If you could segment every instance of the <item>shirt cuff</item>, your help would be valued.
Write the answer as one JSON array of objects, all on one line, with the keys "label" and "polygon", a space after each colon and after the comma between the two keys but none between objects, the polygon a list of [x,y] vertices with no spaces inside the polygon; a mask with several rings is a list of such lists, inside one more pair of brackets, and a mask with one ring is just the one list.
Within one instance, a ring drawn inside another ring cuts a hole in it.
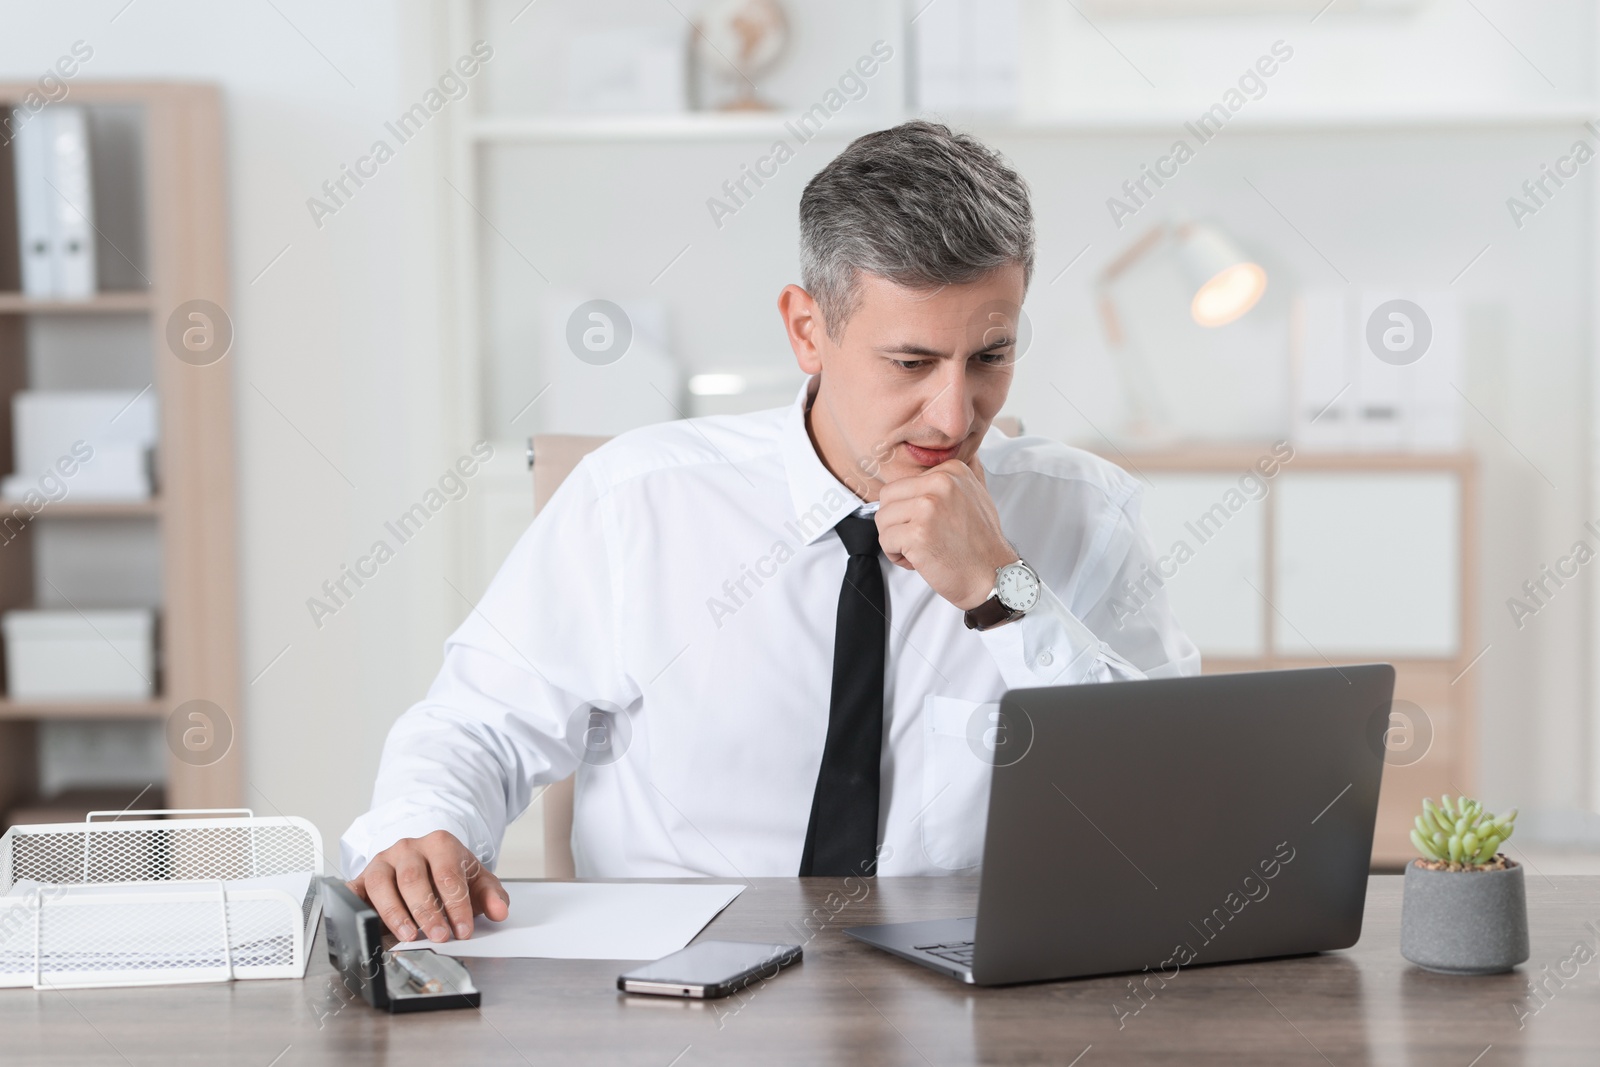
[{"label": "shirt cuff", "polygon": [[340,840],[341,866],[346,880],[356,878],[376,855],[402,839],[422,837],[440,830],[449,832],[470,849],[484,865],[492,871],[498,856],[485,828],[444,809],[422,807],[410,802],[398,802],[380,806],[357,818]]},{"label": "shirt cuff", "polygon": [[1018,620],[981,632],[981,637],[1010,689],[1076,684],[1114,677],[1137,678],[1143,676],[1073,614],[1046,585],[1041,584],[1039,599],[1034,608]]}]

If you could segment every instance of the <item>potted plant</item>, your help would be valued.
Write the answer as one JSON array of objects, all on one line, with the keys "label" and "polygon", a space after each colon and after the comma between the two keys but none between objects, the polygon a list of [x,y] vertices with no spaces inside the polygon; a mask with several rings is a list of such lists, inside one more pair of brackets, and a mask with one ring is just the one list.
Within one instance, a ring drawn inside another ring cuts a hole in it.
[{"label": "potted plant", "polygon": [[1422,856],[1406,867],[1401,922],[1401,955],[1425,969],[1445,974],[1472,975],[1504,973],[1530,958],[1523,868],[1497,851],[1513,832],[1517,811],[1495,817],[1474,800],[1443,796],[1438,805],[1424,798],[1422,814],[1417,817],[1410,838]]}]

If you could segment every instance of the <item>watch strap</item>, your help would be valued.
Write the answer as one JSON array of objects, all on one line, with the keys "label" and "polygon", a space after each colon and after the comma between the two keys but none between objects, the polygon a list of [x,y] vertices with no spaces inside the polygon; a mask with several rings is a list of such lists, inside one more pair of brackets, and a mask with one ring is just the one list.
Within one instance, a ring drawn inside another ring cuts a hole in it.
[{"label": "watch strap", "polygon": [[996,593],[981,604],[964,612],[964,620],[967,628],[982,631],[989,629],[1019,617],[1023,614],[1006,606]]}]

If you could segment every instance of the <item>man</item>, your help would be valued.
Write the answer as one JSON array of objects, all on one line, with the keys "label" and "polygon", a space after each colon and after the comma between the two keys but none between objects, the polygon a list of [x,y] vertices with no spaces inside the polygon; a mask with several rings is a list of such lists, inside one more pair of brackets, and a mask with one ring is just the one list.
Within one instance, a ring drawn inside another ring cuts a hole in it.
[{"label": "man", "polygon": [[[1026,184],[990,149],[943,126],[914,122],[859,138],[808,183],[800,204],[802,283],[782,290],[778,309],[807,384],[789,409],[654,425],[622,435],[584,459],[518,543],[478,606],[447,643],[444,666],[427,697],[396,722],[385,748],[372,807],[343,838],[345,870],[399,938],[469,936],[475,913],[505,919],[508,899],[491,870],[502,833],[541,786],[577,772],[573,848],[578,875],[635,877],[918,874],[965,869],[980,863],[990,763],[1007,739],[996,706],[1006,689],[1197,673],[1200,659],[1143,567],[1154,558],[1140,524],[1138,484],[1108,461],[1057,443],[990,432],[1014,378],[1019,310],[1033,269],[1034,231]],[[1149,600],[1136,616],[1110,606],[1136,580]]]}]

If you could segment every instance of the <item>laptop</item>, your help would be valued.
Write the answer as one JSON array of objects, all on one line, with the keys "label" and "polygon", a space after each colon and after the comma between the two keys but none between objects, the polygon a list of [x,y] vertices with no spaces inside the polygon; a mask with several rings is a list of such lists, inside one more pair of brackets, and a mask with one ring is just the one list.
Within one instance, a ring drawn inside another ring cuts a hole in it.
[{"label": "laptop", "polygon": [[1353,946],[1360,937],[1394,676],[1388,663],[1013,690],[999,708],[1002,744],[995,747],[976,917],[848,928],[851,937],[970,984],[995,985],[1147,970],[1171,977],[1184,967],[1336,950]]}]

